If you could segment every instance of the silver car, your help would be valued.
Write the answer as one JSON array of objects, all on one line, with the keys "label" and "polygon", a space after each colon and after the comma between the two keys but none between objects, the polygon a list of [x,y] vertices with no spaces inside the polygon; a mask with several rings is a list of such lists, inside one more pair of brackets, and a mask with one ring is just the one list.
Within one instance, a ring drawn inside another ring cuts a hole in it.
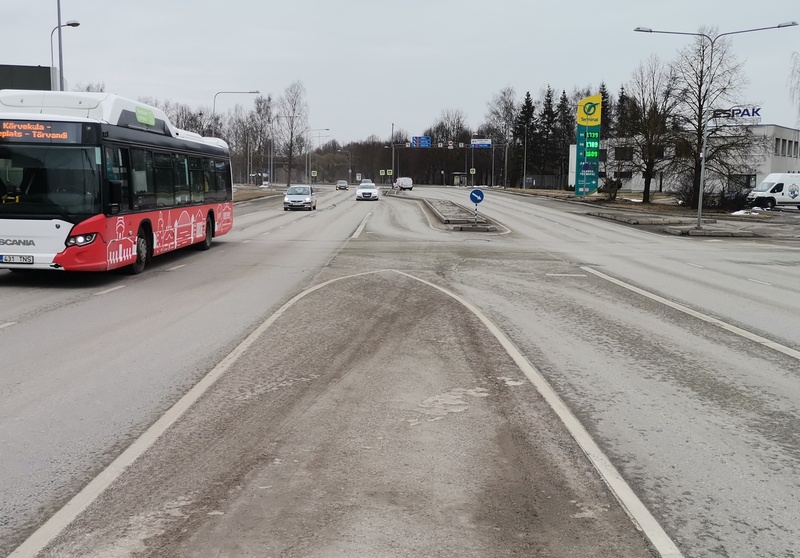
[{"label": "silver car", "polygon": [[289,187],[284,197],[284,210],[287,211],[291,209],[298,209],[315,210],[317,206],[317,202],[315,190],[312,186],[299,185]]}]

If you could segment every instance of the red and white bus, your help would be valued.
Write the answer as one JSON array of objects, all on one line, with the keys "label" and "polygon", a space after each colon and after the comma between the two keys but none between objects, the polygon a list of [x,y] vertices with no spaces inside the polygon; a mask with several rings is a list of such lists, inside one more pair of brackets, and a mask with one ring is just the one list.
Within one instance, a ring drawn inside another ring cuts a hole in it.
[{"label": "red and white bus", "polygon": [[175,128],[160,109],[107,93],[0,90],[0,269],[49,269],[73,271],[102,271],[123,268],[131,273],[141,273],[154,256],[194,244],[199,249],[209,249],[213,237],[229,232],[233,225],[232,180],[228,145],[223,141]]}]

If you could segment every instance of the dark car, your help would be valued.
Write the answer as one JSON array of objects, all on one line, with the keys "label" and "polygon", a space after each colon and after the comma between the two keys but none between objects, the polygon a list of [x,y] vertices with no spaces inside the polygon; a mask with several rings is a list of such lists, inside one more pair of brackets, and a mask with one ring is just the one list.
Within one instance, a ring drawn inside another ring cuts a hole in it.
[{"label": "dark car", "polygon": [[348,182],[344,180],[338,180],[336,184],[336,190],[348,190],[349,188]]}]

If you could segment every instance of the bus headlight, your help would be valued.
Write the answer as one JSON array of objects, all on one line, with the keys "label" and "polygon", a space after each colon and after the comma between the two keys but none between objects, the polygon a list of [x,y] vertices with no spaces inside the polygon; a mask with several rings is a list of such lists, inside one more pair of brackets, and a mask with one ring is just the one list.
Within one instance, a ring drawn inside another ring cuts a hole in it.
[{"label": "bus headlight", "polygon": [[66,244],[67,247],[76,246],[85,246],[92,243],[96,239],[97,235],[96,233],[89,233],[87,234],[77,235],[68,237]]}]

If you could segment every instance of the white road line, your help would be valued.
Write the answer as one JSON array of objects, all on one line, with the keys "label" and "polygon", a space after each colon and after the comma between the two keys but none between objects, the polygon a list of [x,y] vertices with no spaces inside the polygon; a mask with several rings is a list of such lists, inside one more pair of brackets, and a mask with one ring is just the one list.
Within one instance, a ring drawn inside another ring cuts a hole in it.
[{"label": "white road line", "polygon": [[115,287],[102,291],[95,293],[94,292],[94,296],[99,296],[111,293],[112,292],[125,288],[125,285],[121,285],[116,287]]},{"label": "white road line", "polygon": [[366,224],[372,213],[373,212],[369,212],[362,221],[358,228],[356,230],[351,237],[351,239],[353,239],[358,238],[365,228]]},{"label": "white road line", "polygon": [[687,265],[698,268],[703,269],[705,267],[697,264],[687,262]]},{"label": "white road line", "polygon": [[477,308],[457,295],[437,285],[403,272],[396,272],[428,285],[453,298],[475,314],[502,345],[510,356],[533,384],[557,415],[631,518],[648,538],[662,558],[683,558],[681,552],[626,482],[589,434],[537,369],[525,359],[522,354],[502,332]]},{"label": "white road line", "polygon": [[187,264],[181,264],[167,269],[167,271],[174,271],[181,268],[186,267]]},{"label": "white road line", "polygon": [[0,329],[3,329],[17,324],[19,322],[5,322],[7,323],[0,324]]},{"label": "white road line", "polygon": [[588,276],[585,274],[567,274],[551,273],[547,273],[546,276],[553,277],[573,277],[584,278]]},{"label": "white road line", "polygon": [[765,282],[759,280],[753,279],[749,279],[747,280],[761,285],[768,286],[773,286],[771,283]]},{"label": "white road line", "polygon": [[586,271],[608,281],[616,284],[645,297],[665,305],[701,320],[719,327],[725,330],[770,348],[800,361],[800,351],[798,351],[727,323],[712,317],[639,288],[619,280],[588,267],[581,267]]}]

